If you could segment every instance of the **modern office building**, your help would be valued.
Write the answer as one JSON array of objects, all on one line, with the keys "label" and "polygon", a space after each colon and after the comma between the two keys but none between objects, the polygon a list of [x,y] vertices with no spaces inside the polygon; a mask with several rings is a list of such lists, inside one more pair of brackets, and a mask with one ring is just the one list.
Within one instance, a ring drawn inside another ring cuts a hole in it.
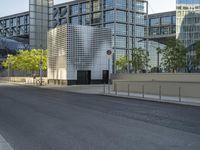
[{"label": "modern office building", "polygon": [[157,41],[161,43],[165,43],[166,40],[170,38],[175,38],[176,36],[176,11],[172,11],[168,12],[152,14],[148,15],[148,20],[149,28],[148,33],[149,31],[149,39],[155,41]]},{"label": "modern office building", "polygon": [[194,44],[200,40],[200,0],[177,0],[176,15],[177,20],[176,29],[176,38],[182,41],[185,47],[188,47]]},{"label": "modern office building", "polygon": [[[144,40],[145,36],[144,29],[146,25],[144,21],[144,17],[148,14],[148,0],[76,0],[56,5],[54,5],[53,0],[29,0],[29,11],[22,13],[0,18],[0,36],[15,37],[21,37],[28,40],[32,48],[46,48],[47,44],[46,42],[47,38],[45,34],[48,29],[56,27],[63,24],[84,25],[102,27],[110,28],[112,31],[112,46],[114,53],[114,61],[121,55],[129,54],[131,49],[135,47],[139,47],[146,48],[146,41]],[[114,67],[115,72],[116,67]]]},{"label": "modern office building", "polygon": [[192,58],[195,56],[196,52],[195,54],[196,49],[195,48],[195,44],[200,41],[200,0],[177,0],[176,7],[176,23],[177,21],[176,28],[176,38],[180,40],[188,50],[187,59],[188,67],[188,71],[196,71],[198,70],[198,66],[197,68],[192,65]]},{"label": "modern office building", "polygon": [[152,14],[148,15],[148,19],[146,19],[146,21],[148,25],[149,28],[146,28],[145,31],[148,32],[149,37],[148,40],[149,40],[148,48],[150,59],[150,63],[149,61],[150,68],[160,67],[160,63],[162,58],[162,56],[158,56],[156,48],[157,50],[158,46],[160,49],[164,48],[167,41],[172,38],[175,39],[176,37],[176,11],[169,11],[171,12],[167,12]]},{"label": "modern office building", "polygon": [[[104,83],[108,81],[109,69],[113,68],[112,67],[112,63],[108,63],[108,57],[106,51],[112,47],[112,34],[111,29],[94,27],[88,26],[81,26],[67,25],[65,24],[52,29],[48,33],[48,51],[49,49],[48,58],[48,78],[50,83],[55,82],[69,84],[81,84],[100,83]],[[110,73],[112,73],[112,70],[110,70]]]}]

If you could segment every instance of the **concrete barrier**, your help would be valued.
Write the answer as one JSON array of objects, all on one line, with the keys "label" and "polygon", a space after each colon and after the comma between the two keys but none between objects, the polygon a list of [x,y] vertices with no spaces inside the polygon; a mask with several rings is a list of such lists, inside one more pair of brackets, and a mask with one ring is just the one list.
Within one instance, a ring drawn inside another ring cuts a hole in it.
[{"label": "concrete barrier", "polygon": [[156,95],[169,96],[182,97],[199,98],[200,100],[200,74],[182,74],[176,73],[178,74],[122,74],[114,75],[113,78],[113,85],[114,91],[123,92],[142,93]]}]

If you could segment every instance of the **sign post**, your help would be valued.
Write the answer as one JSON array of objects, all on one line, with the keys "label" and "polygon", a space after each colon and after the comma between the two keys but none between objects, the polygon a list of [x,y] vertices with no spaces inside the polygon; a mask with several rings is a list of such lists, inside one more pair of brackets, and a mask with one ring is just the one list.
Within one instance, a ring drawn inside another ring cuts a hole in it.
[{"label": "sign post", "polygon": [[111,90],[110,85],[111,85],[110,78],[110,67],[111,61],[112,51],[111,50],[107,50],[106,53],[108,57],[108,94],[110,94],[110,88]]}]

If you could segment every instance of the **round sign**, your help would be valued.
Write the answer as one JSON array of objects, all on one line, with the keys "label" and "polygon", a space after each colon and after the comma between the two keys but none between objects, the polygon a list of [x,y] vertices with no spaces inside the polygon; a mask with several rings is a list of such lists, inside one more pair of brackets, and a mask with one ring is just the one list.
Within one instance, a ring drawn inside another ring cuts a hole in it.
[{"label": "round sign", "polygon": [[107,50],[106,54],[107,52],[107,55],[111,55],[112,53],[112,51],[111,50]]}]

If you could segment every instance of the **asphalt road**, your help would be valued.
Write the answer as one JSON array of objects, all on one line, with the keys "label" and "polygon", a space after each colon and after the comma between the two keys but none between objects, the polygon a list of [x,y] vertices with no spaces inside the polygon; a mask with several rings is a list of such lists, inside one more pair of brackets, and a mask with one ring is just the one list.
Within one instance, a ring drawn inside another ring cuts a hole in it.
[{"label": "asphalt road", "polygon": [[8,85],[4,83],[0,83],[0,133],[13,148],[15,150],[200,150],[200,108],[196,107],[162,103],[137,100],[131,100],[123,98],[109,97],[97,95],[80,94],[54,90],[20,86]]}]

